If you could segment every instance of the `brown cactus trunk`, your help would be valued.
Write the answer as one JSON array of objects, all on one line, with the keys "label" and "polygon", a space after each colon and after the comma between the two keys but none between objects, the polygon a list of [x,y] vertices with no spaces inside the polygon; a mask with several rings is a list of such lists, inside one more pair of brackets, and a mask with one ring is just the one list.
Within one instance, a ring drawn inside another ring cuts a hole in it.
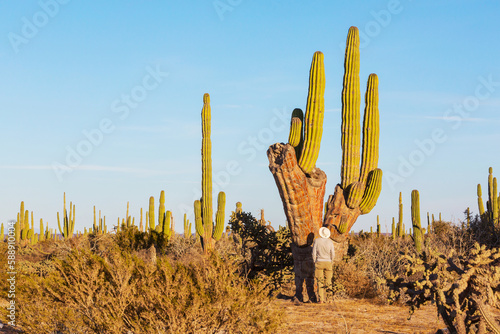
[{"label": "brown cactus trunk", "polygon": [[292,236],[292,240],[295,245],[299,247],[310,246],[318,234],[318,230],[322,226],[323,204],[326,182],[326,174],[321,170],[317,168],[313,169],[312,174],[304,174],[297,162],[294,148],[288,144],[276,143],[270,147],[267,153],[270,162],[269,168],[275,179],[282,201],[285,213]]},{"label": "brown cactus trunk", "polygon": [[[346,235],[360,214],[359,209],[350,209],[346,206],[343,191],[340,185],[336,186],[334,195],[330,196],[327,205],[327,212],[323,223],[323,203],[327,178],[325,173],[317,167],[309,174],[305,174],[298,165],[294,149],[290,144],[276,143],[270,147],[267,153],[269,160],[269,168],[275,179],[282,201],[285,213],[292,236],[292,253],[294,260],[294,267],[296,290],[296,297],[300,300],[307,299],[302,295],[304,282],[310,300],[315,300],[314,291],[314,264],[312,258],[312,243],[317,236],[320,227],[327,226],[331,232],[331,236],[335,246],[335,261],[341,260],[347,251],[347,240]],[[337,228],[344,220],[347,224],[347,232],[341,235]]]}]

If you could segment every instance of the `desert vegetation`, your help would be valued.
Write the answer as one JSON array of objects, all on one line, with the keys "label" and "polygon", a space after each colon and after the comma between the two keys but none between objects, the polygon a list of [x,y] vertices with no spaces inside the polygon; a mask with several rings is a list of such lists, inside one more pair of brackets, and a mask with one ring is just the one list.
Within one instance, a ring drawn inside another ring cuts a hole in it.
[{"label": "desert vegetation", "polygon": [[[376,204],[382,185],[382,171],[378,168],[379,140],[378,76],[370,73],[367,82],[363,123],[360,118],[359,30],[351,26],[347,36],[342,97],[341,179],[325,203],[326,174],[316,166],[323,128],[325,75],[322,52],[314,53],[310,71],[309,90],[305,115],[300,108],[292,111],[288,142],[271,145],[268,151],[269,165],[283,203],[287,224],[275,228],[265,218],[263,208],[258,219],[238,202],[231,214],[226,215],[226,193],[218,192],[216,213],[213,207],[211,121],[210,95],[204,94],[202,102],[202,196],[193,203],[195,218],[193,234],[192,224],[184,214],[182,234],[177,230],[163,190],[159,195],[158,204],[152,195],[147,209],[137,220],[129,215],[128,204],[125,216],[111,224],[94,206],[94,222],[82,231],[75,230],[78,208],[63,195],[62,213],[57,213],[57,231],[40,220],[37,234],[32,212],[21,202],[15,224],[2,225],[0,246],[2,267],[7,269],[0,272],[1,321],[24,333],[263,333],[309,332],[301,327],[294,327],[299,306],[304,314],[342,312],[362,300],[379,307],[396,307],[399,313],[415,317],[421,309],[435,308],[440,321],[420,325],[419,332],[435,332],[445,326],[453,334],[500,332],[499,317],[500,275],[499,263],[500,203],[496,179],[490,167],[488,178],[488,197],[485,206],[480,184],[477,189],[479,214],[474,215],[468,207],[458,225],[427,214],[427,226],[421,221],[420,192],[416,189],[411,192],[411,220],[404,221],[402,193],[396,205],[399,209],[398,222],[393,217],[391,233],[382,233],[378,216],[375,231],[353,233],[352,228],[360,215],[369,213]],[[328,227],[336,250],[330,300],[334,303],[317,309],[311,246],[321,227]],[[323,332],[360,332],[406,330],[389,321],[385,329],[380,323],[359,327],[354,313],[350,319],[320,326]],[[16,285],[9,283],[14,273]],[[15,300],[14,321],[11,311]]]}]

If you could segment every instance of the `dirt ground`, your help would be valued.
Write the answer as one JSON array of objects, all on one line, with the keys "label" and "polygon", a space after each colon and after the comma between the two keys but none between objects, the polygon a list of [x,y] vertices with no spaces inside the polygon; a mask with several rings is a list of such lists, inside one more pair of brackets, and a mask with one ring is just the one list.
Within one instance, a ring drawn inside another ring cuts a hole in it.
[{"label": "dirt ground", "polygon": [[[394,334],[398,333],[425,334],[434,334],[440,329],[447,329],[442,320],[438,319],[436,310],[434,306],[428,306],[419,310],[408,320],[408,308],[400,306],[378,305],[371,300],[347,299],[342,299],[329,304],[297,303],[292,302],[290,298],[285,298],[274,301],[276,306],[284,309],[288,319],[287,324],[278,334],[337,333],[335,334],[379,333]],[[0,333],[15,334],[19,332],[6,325],[0,326]]]},{"label": "dirt ground", "polygon": [[289,333],[299,334],[318,333],[381,333],[394,334],[398,333],[425,334],[434,334],[440,329],[447,330],[442,320],[438,318],[435,306],[428,306],[416,311],[409,320],[408,308],[400,306],[378,305],[370,300],[345,299],[336,301],[330,304],[294,303],[289,299],[277,299],[276,303],[278,307],[283,307],[288,317],[288,325],[278,333],[284,334]]}]

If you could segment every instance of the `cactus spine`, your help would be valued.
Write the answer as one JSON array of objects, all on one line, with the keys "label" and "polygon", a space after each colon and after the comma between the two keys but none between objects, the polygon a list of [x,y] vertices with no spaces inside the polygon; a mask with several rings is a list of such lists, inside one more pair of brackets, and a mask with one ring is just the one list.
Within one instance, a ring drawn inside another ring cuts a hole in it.
[{"label": "cactus spine", "polygon": [[57,214],[58,225],[59,231],[62,236],[64,239],[68,239],[72,237],[74,232],[75,218],[75,205],[73,205],[71,201],[70,204],[70,208],[69,213],[67,212],[66,205],[66,199],[65,194],[64,192],[64,196],[63,219],[63,224],[61,229],[61,226],[59,212]]},{"label": "cactus spine", "polygon": [[413,237],[417,253],[421,253],[423,241],[423,237],[420,220],[420,212],[419,197],[419,193],[417,190],[413,190],[411,194],[411,215],[413,227]]}]

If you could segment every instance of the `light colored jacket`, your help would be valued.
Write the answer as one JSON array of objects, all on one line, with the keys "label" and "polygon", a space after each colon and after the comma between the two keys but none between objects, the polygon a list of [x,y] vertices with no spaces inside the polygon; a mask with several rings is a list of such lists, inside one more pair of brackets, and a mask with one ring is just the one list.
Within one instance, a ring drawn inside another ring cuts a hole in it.
[{"label": "light colored jacket", "polygon": [[321,238],[321,237],[314,240],[313,249],[312,253],[314,262],[333,262],[334,256],[335,254],[333,241],[329,238]]}]

